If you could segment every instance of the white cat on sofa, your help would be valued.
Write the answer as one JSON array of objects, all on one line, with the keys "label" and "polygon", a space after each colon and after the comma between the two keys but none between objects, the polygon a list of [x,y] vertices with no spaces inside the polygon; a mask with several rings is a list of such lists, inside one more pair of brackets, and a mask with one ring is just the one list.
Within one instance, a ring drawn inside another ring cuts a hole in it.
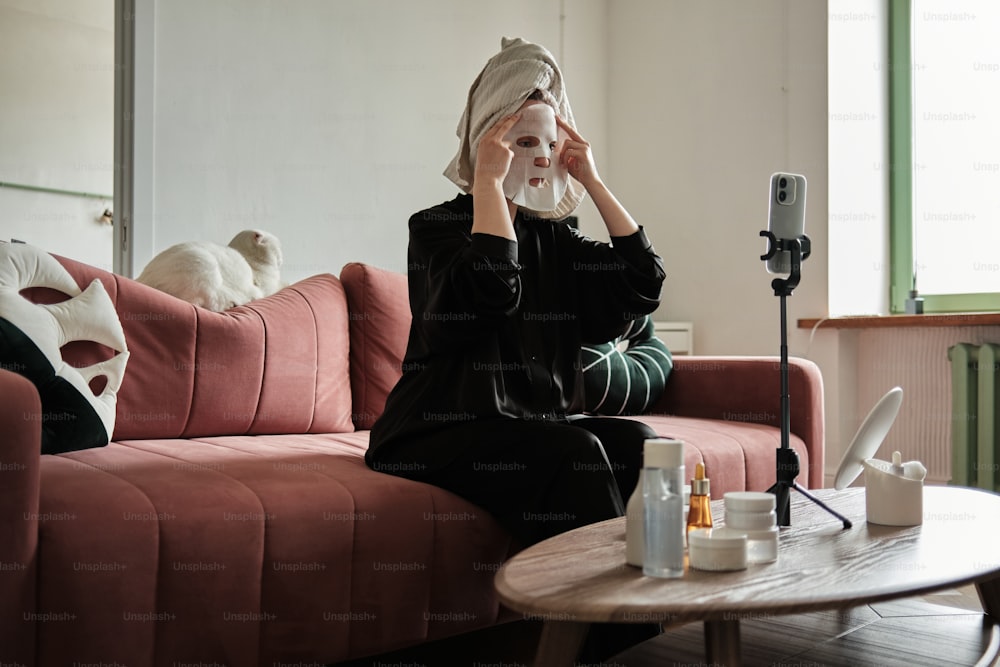
[{"label": "white cat on sofa", "polygon": [[202,241],[185,242],[170,247],[155,256],[136,280],[201,307],[214,311],[222,311],[274,293],[281,288],[280,269],[283,259],[279,240],[274,235],[262,230],[242,230],[226,246]]}]

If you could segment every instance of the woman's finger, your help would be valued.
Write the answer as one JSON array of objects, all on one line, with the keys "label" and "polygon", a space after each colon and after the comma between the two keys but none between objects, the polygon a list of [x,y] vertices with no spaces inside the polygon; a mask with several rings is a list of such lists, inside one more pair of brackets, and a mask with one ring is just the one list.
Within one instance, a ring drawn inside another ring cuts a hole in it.
[{"label": "woman's finger", "polygon": [[556,117],[557,124],[575,141],[586,143],[582,136],[571,126],[557,114]]},{"label": "woman's finger", "polygon": [[588,159],[589,151],[587,146],[565,146],[560,155],[560,160],[565,164],[567,160],[571,157],[584,160]]},{"label": "woman's finger", "polygon": [[563,143],[561,150],[561,154],[565,154],[569,151],[575,150],[580,151],[584,151],[589,147],[585,144],[582,144],[578,142],[568,140]]},{"label": "woman's finger", "polygon": [[487,135],[491,136],[495,136],[499,135],[502,139],[507,133],[520,118],[520,113],[514,113],[500,120],[488,131]]}]

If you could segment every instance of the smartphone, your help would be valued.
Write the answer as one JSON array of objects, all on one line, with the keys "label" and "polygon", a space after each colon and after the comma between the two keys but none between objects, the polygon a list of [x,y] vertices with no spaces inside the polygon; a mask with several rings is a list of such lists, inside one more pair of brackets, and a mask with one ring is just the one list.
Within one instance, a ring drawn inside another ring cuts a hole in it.
[{"label": "smartphone", "polygon": [[[770,192],[768,230],[778,239],[795,239],[805,233],[806,179],[803,175],[779,172],[772,175],[770,179]],[[780,251],[766,261],[767,272],[775,274],[791,274],[791,251]]]}]

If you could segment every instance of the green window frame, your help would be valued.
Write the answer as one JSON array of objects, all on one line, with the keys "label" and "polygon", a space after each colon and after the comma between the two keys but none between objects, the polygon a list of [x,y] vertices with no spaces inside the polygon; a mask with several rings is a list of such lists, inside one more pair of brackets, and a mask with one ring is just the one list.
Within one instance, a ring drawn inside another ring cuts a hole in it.
[{"label": "green window frame", "polygon": [[[912,287],[914,258],[913,247],[913,156],[912,51],[911,28],[912,0],[889,0],[888,78],[889,94],[889,147],[890,169],[889,183],[890,267],[890,308],[892,313],[905,313],[905,302]],[[951,312],[996,311],[1000,305],[1000,293],[956,294],[921,294],[924,301],[924,312]]]}]

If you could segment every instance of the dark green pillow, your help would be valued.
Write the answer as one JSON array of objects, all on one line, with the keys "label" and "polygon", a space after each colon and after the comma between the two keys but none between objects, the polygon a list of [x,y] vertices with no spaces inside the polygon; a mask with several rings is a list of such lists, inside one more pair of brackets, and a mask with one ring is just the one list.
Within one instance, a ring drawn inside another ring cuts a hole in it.
[{"label": "dark green pillow", "polygon": [[[672,368],[672,357],[668,348],[655,334],[652,318],[648,315],[631,323],[628,330],[620,337],[610,342],[599,344],[585,344],[581,351],[585,394],[584,399],[585,411],[592,414],[611,415],[634,415],[643,413],[662,395],[667,379]],[[623,342],[628,345],[622,352],[618,345]]]}]

